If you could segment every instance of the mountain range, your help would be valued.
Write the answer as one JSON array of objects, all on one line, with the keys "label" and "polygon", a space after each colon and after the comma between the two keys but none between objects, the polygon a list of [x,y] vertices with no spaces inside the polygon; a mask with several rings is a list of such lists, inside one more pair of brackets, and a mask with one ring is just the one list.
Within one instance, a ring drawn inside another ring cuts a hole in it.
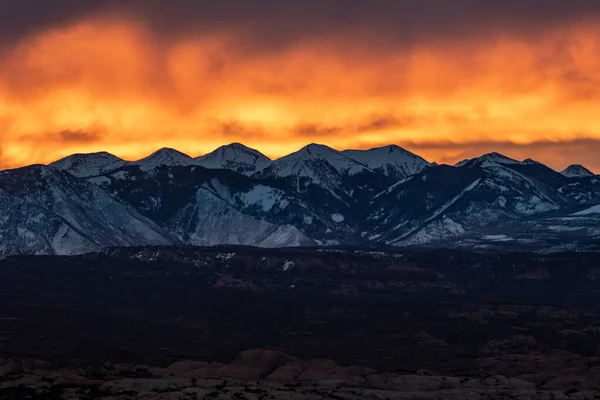
[{"label": "mountain range", "polygon": [[439,246],[519,249],[524,246],[540,251],[557,251],[584,247],[600,237],[600,178],[581,165],[573,164],[560,173],[532,159],[518,161],[497,153],[490,153],[452,165],[437,165],[395,145],[365,150],[338,151],[324,145],[310,144],[296,152],[275,160],[239,143],[232,143],[195,159],[175,149],[163,148],[140,160],[126,161],[108,153],[74,154],[47,165],[34,165],[0,172],[0,257],[17,254],[77,254],[115,246],[150,245],[209,245],[230,244],[268,247],[344,245],[395,246]]}]

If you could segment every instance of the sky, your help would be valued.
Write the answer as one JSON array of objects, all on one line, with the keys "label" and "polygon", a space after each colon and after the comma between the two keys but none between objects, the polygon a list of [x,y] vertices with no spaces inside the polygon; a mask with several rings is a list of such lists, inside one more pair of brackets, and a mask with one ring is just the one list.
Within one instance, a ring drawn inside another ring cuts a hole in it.
[{"label": "sky", "polygon": [[600,0],[237,0],[0,0],[0,168],[50,162],[72,153],[107,151],[126,159],[138,159],[162,147],[173,147],[195,157],[230,142],[241,142],[275,159],[315,141],[341,150],[397,144],[432,161],[449,164],[494,150],[518,159],[533,158],[559,170],[576,162],[600,173]]}]

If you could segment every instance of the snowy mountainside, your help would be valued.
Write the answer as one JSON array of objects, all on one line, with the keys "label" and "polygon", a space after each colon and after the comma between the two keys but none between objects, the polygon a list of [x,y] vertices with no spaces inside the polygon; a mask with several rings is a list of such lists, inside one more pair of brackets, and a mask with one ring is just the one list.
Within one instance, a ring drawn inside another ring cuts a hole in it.
[{"label": "snowy mountainside", "polygon": [[28,254],[48,255],[57,254],[76,254],[99,248],[95,243],[73,228],[59,216],[38,204],[33,203],[0,189],[0,258],[11,255]]},{"label": "snowy mountainside", "polygon": [[365,209],[357,207],[357,203],[363,201],[379,191],[390,185],[390,178],[372,170],[367,166],[349,157],[338,151],[323,145],[310,144],[298,151],[289,155],[273,161],[269,166],[253,175],[257,179],[283,185],[331,214],[338,213],[349,215]]},{"label": "snowy mountainside", "polygon": [[265,168],[271,164],[271,160],[267,157],[258,151],[245,146],[239,143],[232,143],[232,144],[221,146],[212,152],[196,158],[197,164],[209,169],[229,169],[245,175],[250,175]]},{"label": "snowy mountainside", "polygon": [[[1,218],[2,226],[2,246],[5,252],[10,248],[20,248],[20,252],[30,252],[42,254],[71,254],[100,247],[117,245],[126,246],[142,243],[154,245],[166,245],[175,243],[172,237],[150,220],[139,214],[134,208],[123,203],[86,181],[72,176],[68,173],[49,167],[36,165],[22,168],[0,172],[0,189],[5,215]],[[4,254],[15,253],[11,251]]]},{"label": "snowy mountainside", "polygon": [[249,245],[264,247],[274,247],[312,245],[316,243],[292,225],[278,225],[242,212],[234,207],[216,192],[203,185],[196,192],[194,198],[167,220],[165,227],[183,242],[192,245],[216,245],[220,244]]},{"label": "snowy mountainside", "polygon": [[331,216],[307,202],[293,191],[245,176],[232,171],[199,167],[158,167],[150,173],[136,166],[128,166],[101,177],[90,178],[92,182],[126,202],[188,244],[234,244],[261,245],[265,243],[277,243],[282,246],[316,243],[309,235],[317,235],[321,241],[330,242],[350,237],[351,229],[344,223],[333,221]]},{"label": "snowy mountainside", "polygon": [[506,223],[525,218],[535,218],[568,207],[570,201],[557,190],[565,183],[565,178],[556,172],[540,164],[532,163],[524,164],[495,153],[463,164],[459,167],[440,166],[428,169],[385,192],[373,200],[374,212],[369,218],[372,223],[375,237],[385,240],[389,244],[420,244],[464,235],[475,230],[499,223]]}]

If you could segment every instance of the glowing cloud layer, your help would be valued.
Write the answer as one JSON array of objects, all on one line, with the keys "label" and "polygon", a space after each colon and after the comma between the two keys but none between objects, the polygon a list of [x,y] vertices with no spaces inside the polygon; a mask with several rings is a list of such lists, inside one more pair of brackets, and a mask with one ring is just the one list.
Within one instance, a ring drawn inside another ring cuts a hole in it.
[{"label": "glowing cloud layer", "polygon": [[6,167],[49,162],[71,153],[106,150],[127,159],[138,159],[163,146],[174,147],[193,156],[203,154],[225,143],[240,141],[275,158],[293,151],[312,141],[338,148],[365,148],[396,142],[432,161],[451,163],[494,150],[519,158],[532,157],[558,169],[574,161],[600,172],[600,117],[600,62],[600,25],[584,21],[552,26],[534,34],[516,32],[438,40],[427,38],[398,46],[363,31],[334,31],[298,38],[284,46],[260,48],[244,40],[243,29],[217,29],[187,32],[176,35],[160,35],[151,25],[128,14],[105,13],[73,20],[28,34],[0,51],[0,165]]}]

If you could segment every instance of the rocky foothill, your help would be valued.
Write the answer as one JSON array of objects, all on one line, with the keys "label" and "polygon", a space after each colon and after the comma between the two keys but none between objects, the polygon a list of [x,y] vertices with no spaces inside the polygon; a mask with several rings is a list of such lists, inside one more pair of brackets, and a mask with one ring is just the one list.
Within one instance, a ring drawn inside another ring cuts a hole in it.
[{"label": "rocky foothill", "polygon": [[[450,399],[600,399],[600,360],[587,360],[562,352],[547,354],[515,354],[496,358],[484,358],[478,361],[492,371],[502,369],[504,374],[491,373],[477,376],[445,376],[422,370],[413,373],[381,372],[366,367],[343,367],[330,360],[318,360],[304,361],[276,350],[254,349],[240,353],[230,364],[196,361],[180,361],[165,367],[152,367],[145,365],[104,364],[91,367],[57,367],[47,362],[28,360],[0,360],[0,395],[2,399],[91,399],[122,400],[135,399],[160,400],[221,399],[244,399],[249,400],[270,399]],[[495,352],[494,348],[516,345],[533,346],[531,338],[516,337],[502,343],[493,343],[481,352]],[[421,338],[431,342],[430,335],[422,334]],[[537,369],[537,373],[526,373],[513,377],[518,372],[530,372]]]}]

